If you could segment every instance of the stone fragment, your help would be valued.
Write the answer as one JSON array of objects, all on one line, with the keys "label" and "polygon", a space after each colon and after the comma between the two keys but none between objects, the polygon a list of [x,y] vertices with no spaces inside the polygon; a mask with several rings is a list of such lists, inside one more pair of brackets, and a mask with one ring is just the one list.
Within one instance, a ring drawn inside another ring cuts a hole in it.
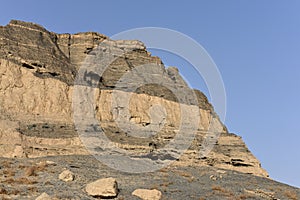
[{"label": "stone fragment", "polygon": [[159,190],[153,189],[154,190],[142,189],[136,189],[136,190],[132,192],[132,195],[136,196],[144,200],[160,200],[162,196],[162,194]]},{"label": "stone fragment", "polygon": [[108,198],[112,198],[117,196],[118,194],[118,187],[116,179],[109,177],[111,178],[108,178],[100,179],[94,182],[88,183],[85,189],[88,194],[89,195],[95,197]]},{"label": "stone fragment", "polygon": [[214,181],[218,180],[217,179],[217,177],[213,175],[212,174],[209,178]]},{"label": "stone fragment", "polygon": [[34,200],[51,200],[54,198],[51,198],[47,193],[43,193]]},{"label": "stone fragment", "polygon": [[59,175],[59,179],[63,181],[68,182],[73,181],[75,177],[74,173],[69,170],[65,170]]}]

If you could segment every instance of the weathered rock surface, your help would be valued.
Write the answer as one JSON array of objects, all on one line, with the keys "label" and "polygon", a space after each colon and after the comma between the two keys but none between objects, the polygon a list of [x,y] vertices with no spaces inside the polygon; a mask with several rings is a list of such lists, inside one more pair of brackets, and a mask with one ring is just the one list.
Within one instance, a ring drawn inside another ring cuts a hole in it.
[{"label": "weathered rock surface", "polygon": [[0,57],[13,62],[31,71],[35,75],[42,78],[50,77],[54,77],[67,82],[71,83],[76,73],[75,67],[71,65],[68,59],[58,46],[57,43],[57,35],[48,31],[42,27],[36,24],[13,20],[5,27],[0,27]]},{"label": "weathered rock surface", "polygon": [[[12,20],[8,25],[0,27],[0,152],[3,157],[16,158],[36,157],[60,155],[85,155],[89,154],[78,135],[74,122],[74,109],[72,105],[74,101],[74,83],[76,75],[84,69],[86,74],[93,73],[84,65],[97,58],[96,48],[102,54],[114,59],[99,78],[93,97],[95,103],[92,108],[106,135],[114,142],[117,147],[136,153],[155,152],[170,142],[179,131],[182,120],[182,110],[197,112],[200,120],[195,124],[192,115],[185,117],[189,127],[195,129],[195,138],[190,147],[173,165],[178,166],[211,166],[264,176],[268,176],[265,170],[261,168],[259,161],[251,154],[240,137],[228,133],[226,128],[219,119],[204,94],[199,91],[190,89],[174,66],[166,69],[160,59],[151,55],[140,41],[121,40],[117,41],[110,40],[107,36],[93,32],[73,34],[55,34],[36,24]],[[164,80],[165,88],[158,84],[145,84],[133,91],[129,90],[132,85],[149,80],[148,76],[136,76],[126,79],[126,73],[140,69],[140,66],[147,66],[144,73],[151,75],[151,80]],[[202,142],[216,133],[220,136],[210,155],[200,156]],[[122,127],[122,123],[126,125],[131,124],[153,136],[145,138],[130,137]],[[116,101],[112,97],[117,94],[121,97],[130,96],[130,101],[125,110],[122,99]],[[118,85],[120,80],[125,77],[126,85]],[[192,99],[191,95],[195,95],[197,102]],[[116,117],[122,118],[121,122],[116,121]],[[178,97],[175,91],[183,95]],[[91,125],[91,129],[95,128]]]},{"label": "weathered rock surface", "polygon": [[[261,168],[260,163],[250,152],[240,137],[229,133],[216,114],[204,94],[199,91],[190,89],[180,75],[176,67],[165,68],[161,60],[151,55],[141,41],[129,41],[125,40],[113,41],[101,34],[92,32],[73,34],[56,34],[48,31],[39,25],[14,20],[7,25],[0,28],[0,148],[0,152],[3,157],[29,158],[60,155],[85,155],[89,154],[78,135],[74,122],[74,110],[73,106],[76,77],[84,68],[83,73],[94,75],[83,65],[95,58],[94,49],[100,47],[101,52],[107,52],[114,60],[100,76],[95,76],[98,80],[97,87],[93,88],[95,104],[93,110],[105,133],[118,147],[137,154],[155,152],[172,140],[179,131],[181,120],[182,108],[187,111],[196,109],[201,120],[195,124],[186,124],[195,129],[195,138],[190,147],[179,159],[174,161],[173,166],[211,166],[254,174],[260,176],[267,176],[267,172]],[[151,80],[164,80],[167,88],[155,83],[145,84],[133,91],[128,89],[136,83],[125,75],[144,65],[151,67],[146,68],[144,75],[139,79],[142,83]],[[150,133],[155,130],[157,134],[146,138],[132,137],[119,127],[122,123],[116,122],[116,116],[122,116],[125,124],[133,124],[141,130],[146,130]],[[200,156],[201,146],[204,139],[215,133],[221,134],[211,153],[202,157]],[[121,96],[130,95],[130,102],[125,109],[122,101],[117,101],[112,98],[117,94]],[[118,82],[125,77],[126,82],[124,86]],[[173,90],[180,91],[181,96],[177,97]],[[195,94],[197,101],[196,103],[189,94]],[[96,128],[91,124],[90,129]]]},{"label": "weathered rock surface", "polygon": [[59,174],[59,179],[63,181],[68,182],[73,181],[75,177],[74,173],[69,170],[65,170]]},{"label": "weathered rock surface", "polygon": [[132,195],[134,195],[141,198],[143,200],[160,200],[162,196],[162,194],[159,190],[153,189],[154,190],[144,189],[135,189],[137,190],[133,191]]},{"label": "weathered rock surface", "polygon": [[117,196],[118,194],[118,187],[116,179],[112,178],[103,178],[105,179],[100,179],[94,182],[87,184],[86,188],[85,189],[88,194],[89,195],[95,197],[112,198]]}]

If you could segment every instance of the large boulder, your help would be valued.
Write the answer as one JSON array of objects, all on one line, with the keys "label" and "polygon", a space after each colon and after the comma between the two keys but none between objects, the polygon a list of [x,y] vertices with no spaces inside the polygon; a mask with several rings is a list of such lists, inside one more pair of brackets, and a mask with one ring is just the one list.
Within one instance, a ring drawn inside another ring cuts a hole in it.
[{"label": "large boulder", "polygon": [[116,179],[112,178],[103,178],[105,179],[100,179],[94,182],[87,184],[86,188],[85,189],[88,194],[89,195],[95,197],[108,198],[112,198],[117,196],[118,194],[118,187]]}]

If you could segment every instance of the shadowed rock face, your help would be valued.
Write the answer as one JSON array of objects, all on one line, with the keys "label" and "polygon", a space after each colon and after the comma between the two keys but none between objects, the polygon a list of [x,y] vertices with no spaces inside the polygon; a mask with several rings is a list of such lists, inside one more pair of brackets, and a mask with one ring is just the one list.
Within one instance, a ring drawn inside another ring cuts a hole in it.
[{"label": "shadowed rock face", "polygon": [[[189,88],[175,67],[165,68],[161,60],[157,57],[151,56],[142,42],[123,40],[113,41],[104,35],[92,32],[73,34],[58,34],[50,32],[36,24],[12,20],[8,25],[0,27],[0,154],[4,157],[38,157],[62,155],[85,155],[89,153],[83,145],[74,126],[72,105],[76,76],[82,72],[92,82],[95,78],[97,82],[94,94],[95,103],[93,110],[108,138],[119,147],[136,154],[148,152],[155,152],[151,155],[146,154],[138,157],[148,157],[157,160],[176,160],[172,165],[179,166],[210,166],[263,176],[268,176],[266,171],[260,167],[260,163],[250,152],[240,137],[228,133],[226,128],[219,119],[205,95],[200,91]],[[182,110],[181,105],[188,110],[196,109],[201,119],[196,125],[192,123],[193,119],[187,119],[187,125],[195,129],[195,137],[189,149],[177,160],[170,156],[162,156],[155,150],[165,146],[174,138],[180,128]],[[126,116],[126,123],[133,123],[141,129],[158,130],[156,134],[148,138],[140,138],[132,137],[119,127],[114,118],[124,110],[120,102],[113,103],[113,95],[117,91],[123,94],[130,94],[131,98],[128,105],[128,112]],[[148,80],[151,75],[166,81],[168,88],[155,83],[145,84],[132,91],[128,89],[135,82],[129,78],[129,82],[117,88],[119,82],[127,73],[144,65],[149,66],[143,75],[141,81]],[[83,66],[89,59],[93,59],[100,44],[107,45],[101,47],[103,52],[109,53],[114,59],[102,74],[98,75]],[[203,157],[199,157],[199,153],[203,140],[216,132],[221,135],[211,153]],[[181,91],[182,97],[175,96],[174,90]],[[195,94],[197,102],[190,100],[190,94]],[[92,123],[90,129],[92,130],[96,128]],[[122,53],[117,55],[112,54],[117,51]],[[159,104],[164,110],[154,106]],[[86,71],[81,71],[82,67]]]},{"label": "shadowed rock face", "polygon": [[61,50],[58,46],[57,43],[58,38],[56,34],[50,32],[40,26],[35,24],[12,20],[8,25],[4,27],[0,27],[0,58],[8,60],[13,62],[21,66],[30,70],[37,76],[43,78],[49,77],[53,77],[66,82],[71,83],[76,73],[75,67],[70,64],[69,59]]}]

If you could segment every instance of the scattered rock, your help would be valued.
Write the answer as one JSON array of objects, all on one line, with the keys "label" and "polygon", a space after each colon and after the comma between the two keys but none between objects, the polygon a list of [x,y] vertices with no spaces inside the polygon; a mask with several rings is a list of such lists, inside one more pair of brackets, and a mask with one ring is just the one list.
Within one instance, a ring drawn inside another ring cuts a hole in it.
[{"label": "scattered rock", "polygon": [[118,187],[116,179],[109,177],[111,178],[108,178],[100,179],[94,182],[87,184],[86,188],[85,189],[88,194],[89,195],[95,197],[112,198],[117,196],[118,194]]},{"label": "scattered rock", "polygon": [[222,174],[226,174],[226,171],[222,170],[217,170],[217,173]]},{"label": "scattered rock", "polygon": [[160,200],[162,196],[162,194],[159,190],[153,189],[154,190],[142,189],[136,189],[136,190],[132,192],[132,195],[139,197],[144,200]]},{"label": "scattered rock", "polygon": [[56,163],[53,161],[48,161],[47,159],[46,164],[49,165],[54,165],[55,167]]},{"label": "scattered rock", "polygon": [[51,198],[47,193],[43,193],[34,200],[53,200],[53,198]]},{"label": "scattered rock", "polygon": [[244,189],[245,192],[259,196],[260,198],[272,200],[281,200],[279,199],[274,196],[275,192],[270,192],[259,189],[253,190],[255,191],[251,190]]},{"label": "scattered rock", "polygon": [[67,170],[63,171],[59,176],[59,179],[63,181],[68,182],[73,181],[75,177],[74,173],[69,170]]},{"label": "scattered rock", "polygon": [[217,179],[217,177],[213,175],[212,174],[209,178],[214,181],[218,180]]}]

